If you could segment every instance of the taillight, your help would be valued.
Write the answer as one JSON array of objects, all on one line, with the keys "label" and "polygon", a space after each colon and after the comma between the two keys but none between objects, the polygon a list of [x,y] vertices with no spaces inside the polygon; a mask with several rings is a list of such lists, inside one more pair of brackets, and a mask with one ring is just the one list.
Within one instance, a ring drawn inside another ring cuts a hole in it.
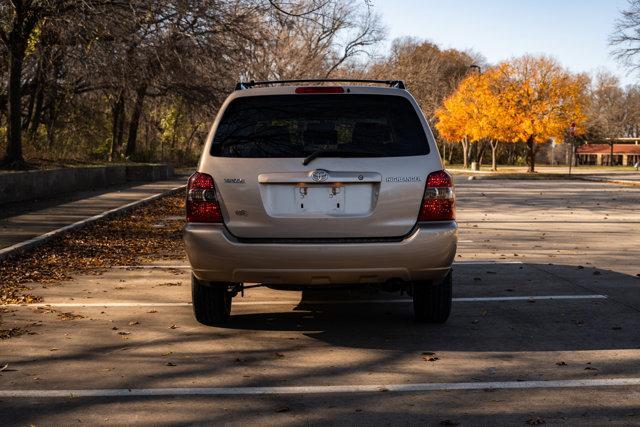
[{"label": "taillight", "polygon": [[306,94],[327,93],[344,93],[344,88],[337,86],[319,86],[317,87],[313,86],[311,87],[298,87],[294,90],[296,94]]},{"label": "taillight", "polygon": [[418,219],[418,221],[450,221],[455,219],[455,199],[453,189],[453,182],[451,177],[446,171],[441,170],[429,174],[427,180],[425,191]]},{"label": "taillight", "polygon": [[186,210],[187,222],[212,223],[218,223],[222,222],[222,216],[219,203],[217,201],[213,177],[207,174],[196,172],[189,178],[187,190]]}]

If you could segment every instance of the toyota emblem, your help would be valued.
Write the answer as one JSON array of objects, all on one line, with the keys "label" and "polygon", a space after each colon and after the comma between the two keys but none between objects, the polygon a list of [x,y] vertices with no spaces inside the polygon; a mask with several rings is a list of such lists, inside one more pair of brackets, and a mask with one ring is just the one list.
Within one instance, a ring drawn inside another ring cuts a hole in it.
[{"label": "toyota emblem", "polygon": [[323,182],[327,180],[329,176],[329,172],[323,169],[318,169],[314,171],[313,172],[311,176],[314,182]]}]

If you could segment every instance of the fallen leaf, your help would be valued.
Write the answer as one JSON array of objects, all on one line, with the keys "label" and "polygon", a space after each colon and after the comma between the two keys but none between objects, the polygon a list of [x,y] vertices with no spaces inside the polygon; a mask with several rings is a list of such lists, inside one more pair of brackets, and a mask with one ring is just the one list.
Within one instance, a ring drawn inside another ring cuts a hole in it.
[{"label": "fallen leaf", "polygon": [[81,315],[68,312],[64,313],[59,313],[58,316],[61,320],[75,320],[80,319],[85,317]]},{"label": "fallen leaf", "polygon": [[526,421],[527,424],[532,425],[537,425],[546,424],[546,422],[543,418],[537,417],[532,417]]},{"label": "fallen leaf", "polygon": [[557,364],[555,365],[560,366],[567,366],[566,362],[562,361],[560,361],[555,363]]},{"label": "fallen leaf", "polygon": [[139,321],[132,321],[128,323],[129,326],[138,325],[139,325]]},{"label": "fallen leaf", "polygon": [[275,355],[276,357],[280,358],[284,358],[285,356],[284,354],[276,352]]},{"label": "fallen leaf", "polygon": [[178,366],[175,363],[171,362],[167,362],[163,365],[173,367]]},{"label": "fallen leaf", "polygon": [[290,408],[286,406],[281,407],[277,408],[275,412],[280,413],[289,412],[290,410]]}]

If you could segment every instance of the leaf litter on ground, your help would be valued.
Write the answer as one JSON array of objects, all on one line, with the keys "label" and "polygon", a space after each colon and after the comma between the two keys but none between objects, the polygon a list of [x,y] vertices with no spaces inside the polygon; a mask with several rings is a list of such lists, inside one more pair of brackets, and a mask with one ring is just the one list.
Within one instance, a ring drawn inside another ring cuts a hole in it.
[{"label": "leaf litter on ground", "polygon": [[[142,261],[183,257],[182,231],[184,222],[180,220],[165,221],[166,226],[162,228],[152,227],[159,221],[163,221],[168,217],[182,215],[184,208],[184,198],[182,194],[174,194],[162,198],[117,217],[101,220],[86,227],[72,231],[25,254],[5,260],[0,264],[0,304],[12,303],[17,304],[38,302],[42,299],[29,293],[28,285],[34,283],[47,284],[63,282],[78,274],[98,274],[113,266],[137,265]],[[33,265],[39,266],[34,271]]]}]

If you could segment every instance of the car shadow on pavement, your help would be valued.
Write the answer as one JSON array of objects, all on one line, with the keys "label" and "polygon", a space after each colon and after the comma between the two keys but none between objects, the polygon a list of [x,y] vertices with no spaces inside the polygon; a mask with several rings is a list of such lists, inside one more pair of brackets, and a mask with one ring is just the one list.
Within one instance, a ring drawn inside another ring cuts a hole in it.
[{"label": "car shadow on pavement", "polygon": [[[636,328],[640,309],[640,278],[607,270],[561,265],[487,263],[483,265],[457,265],[454,274],[454,298],[478,298],[474,301],[454,301],[451,318],[444,324],[421,324],[413,320],[410,296],[354,289],[306,290],[294,311],[234,314],[226,328],[242,330],[299,331],[312,338],[342,347],[399,350],[419,350],[430,349],[460,351],[549,351],[636,348],[640,338],[640,329]],[[544,297],[557,296],[560,300],[532,299],[503,301],[492,298],[525,296]]]}]

